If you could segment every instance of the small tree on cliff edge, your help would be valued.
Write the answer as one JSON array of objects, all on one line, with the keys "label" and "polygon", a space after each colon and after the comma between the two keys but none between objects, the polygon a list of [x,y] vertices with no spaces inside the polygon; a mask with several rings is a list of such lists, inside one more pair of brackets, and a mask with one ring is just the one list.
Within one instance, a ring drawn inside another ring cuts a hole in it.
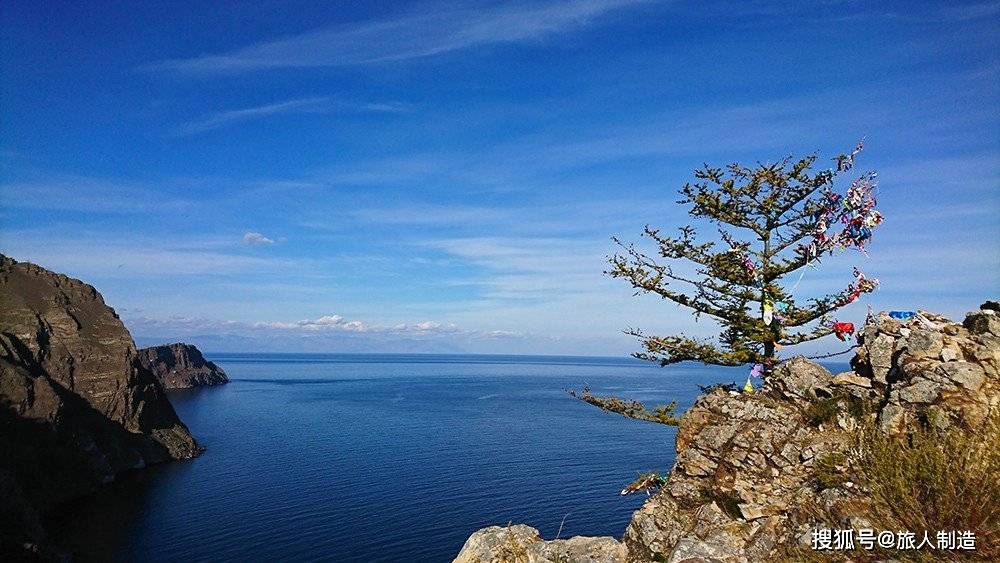
[{"label": "small tree on cliff edge", "polygon": [[775,164],[758,164],[754,169],[732,164],[723,169],[706,166],[694,172],[697,182],[685,184],[679,204],[690,205],[689,214],[716,224],[718,239],[698,243],[695,227],[684,226],[677,237],[664,236],[659,230],[646,226],[644,234],[657,244],[655,258],[615,238],[622,251],[610,257],[609,276],[626,279],[639,293],[652,293],[693,310],[695,316],[706,315],[715,319],[723,329],[717,341],[700,340],[682,335],[660,337],[633,330],[626,332],[639,338],[645,350],[633,355],[665,365],[688,360],[723,366],[759,363],[769,370],[780,347],[807,342],[836,333],[842,339],[854,329],[847,323],[832,323],[828,315],[876,288],[879,280],[869,279],[855,268],[855,281],[838,293],[797,301],[785,282],[796,272],[814,264],[835,251],[851,247],[862,251],[883,218],[874,207],[875,172],[869,172],[856,179],[842,196],[833,189],[837,175],[850,170],[863,145],[859,144],[852,153],[837,156],[835,168],[813,171],[816,153],[800,159],[788,157]]}]

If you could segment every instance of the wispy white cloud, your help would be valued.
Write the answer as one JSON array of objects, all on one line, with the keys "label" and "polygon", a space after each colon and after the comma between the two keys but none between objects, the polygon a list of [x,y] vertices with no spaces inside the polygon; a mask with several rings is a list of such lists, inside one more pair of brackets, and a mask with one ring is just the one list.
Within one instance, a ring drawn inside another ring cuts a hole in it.
[{"label": "wispy white cloud", "polygon": [[202,133],[237,123],[278,114],[311,112],[324,111],[328,106],[329,99],[325,97],[310,97],[279,102],[255,107],[217,112],[194,121],[189,122],[177,128],[174,132],[175,136],[187,136]]},{"label": "wispy white cloud", "polygon": [[24,209],[121,214],[138,213],[178,213],[194,208],[196,204],[171,186],[151,185],[124,180],[60,174],[44,174],[34,177],[7,182],[0,185],[0,202],[5,208]]},{"label": "wispy white cloud", "polygon": [[487,8],[440,10],[390,19],[326,28],[240,48],[226,53],[163,61],[153,67],[199,72],[231,72],[293,67],[316,67],[353,65],[420,58],[483,45],[532,41],[580,28],[611,12],[649,0],[561,0],[542,3],[524,2]]},{"label": "wispy white cloud", "polygon": [[937,21],[943,19],[947,21],[962,21],[973,20],[983,18],[996,18],[1000,13],[1000,2],[986,2],[964,5],[946,5],[942,6],[939,13],[940,17]]},{"label": "wispy white cloud", "polygon": [[987,2],[949,5],[942,2],[940,6],[922,6],[918,9],[900,10],[883,2],[869,3],[850,0],[832,0],[804,3],[793,0],[739,0],[726,2],[716,2],[699,13],[705,17],[745,20],[756,17],[771,19],[778,17],[788,18],[794,16],[798,21],[829,22],[895,20],[938,23],[945,22],[961,22],[992,17],[1000,12],[1000,2]]},{"label": "wispy white cloud", "polygon": [[558,296],[575,295],[600,291],[604,257],[611,245],[605,238],[593,239],[518,237],[472,237],[430,241],[425,244],[429,247],[439,249],[458,260],[475,265],[480,273],[474,279],[459,280],[459,283],[482,286],[482,299],[497,300],[551,299]]},{"label": "wispy white cloud", "polygon": [[162,278],[166,272],[173,276],[208,275],[274,275],[280,272],[287,276],[293,273],[303,276],[317,269],[319,260],[307,258],[289,258],[256,256],[238,248],[238,242],[222,237],[205,239],[185,238],[174,239],[132,236],[125,239],[88,232],[64,233],[55,234],[40,230],[5,231],[0,239],[0,251],[20,260],[31,261],[50,269],[87,279]]},{"label": "wispy white cloud", "polygon": [[248,322],[179,316],[150,317],[139,310],[121,310],[127,327],[141,347],[179,340],[194,343],[208,352],[240,350],[295,352],[324,352],[507,353],[535,353],[554,353],[547,345],[558,344],[558,339],[516,330],[466,330],[452,324],[424,321],[393,326],[373,325],[360,321],[346,321],[338,315],[329,315],[310,320],[289,322]]},{"label": "wispy white cloud", "polygon": [[245,233],[242,238],[244,244],[251,246],[273,245],[275,241],[258,232],[254,232],[250,231]]},{"label": "wispy white cloud", "polygon": [[281,114],[338,112],[357,113],[401,114],[410,112],[414,108],[411,104],[399,101],[363,102],[355,102],[343,100],[334,100],[324,96],[319,96],[282,101],[259,106],[216,112],[185,123],[174,129],[173,135],[177,137],[191,136],[235,124]]},{"label": "wispy white cloud", "polygon": [[277,321],[253,323],[250,327],[257,329],[303,330],[310,331],[333,330],[340,330],[358,332],[362,332],[367,328],[365,324],[359,321],[346,321],[344,317],[340,315],[325,315],[315,319],[306,319],[293,322]]},{"label": "wispy white cloud", "polygon": [[453,323],[444,324],[436,321],[423,321],[413,324],[398,324],[393,327],[393,331],[400,332],[431,333],[452,333],[461,332],[458,326]]}]

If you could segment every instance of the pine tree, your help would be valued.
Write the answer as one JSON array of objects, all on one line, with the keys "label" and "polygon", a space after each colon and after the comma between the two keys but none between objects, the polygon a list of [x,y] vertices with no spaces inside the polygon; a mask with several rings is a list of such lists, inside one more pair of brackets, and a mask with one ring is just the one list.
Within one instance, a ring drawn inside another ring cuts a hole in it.
[{"label": "pine tree", "polygon": [[858,177],[842,195],[834,189],[835,178],[853,168],[856,155],[863,149],[860,142],[853,152],[835,157],[835,167],[815,172],[816,153],[797,159],[789,156],[774,164],[759,164],[751,169],[734,163],[722,169],[706,165],[694,173],[696,181],[682,186],[679,204],[690,206],[689,215],[715,224],[719,238],[700,242],[694,226],[681,226],[678,236],[667,236],[647,225],[643,234],[656,244],[656,254],[647,254],[634,245],[613,239],[623,250],[610,257],[608,275],[626,280],[639,293],[651,293],[716,320],[722,329],[717,341],[680,336],[650,336],[637,329],[626,332],[639,338],[644,350],[633,355],[665,365],[689,360],[716,365],[760,364],[765,373],[774,363],[778,348],[815,340],[836,333],[841,339],[854,328],[846,323],[831,323],[830,314],[878,286],[855,268],[855,281],[841,292],[798,301],[786,282],[799,270],[817,265],[825,255],[851,247],[862,251],[883,218],[875,208],[875,172]]}]

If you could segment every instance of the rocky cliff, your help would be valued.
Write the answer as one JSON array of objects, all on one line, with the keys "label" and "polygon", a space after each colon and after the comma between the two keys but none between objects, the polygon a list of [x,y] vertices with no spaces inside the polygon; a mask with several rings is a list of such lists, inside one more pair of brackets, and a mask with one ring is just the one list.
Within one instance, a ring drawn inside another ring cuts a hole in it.
[{"label": "rocky cliff", "polygon": [[[850,464],[869,431],[892,437],[929,424],[939,428],[977,429],[1000,407],[1000,314],[994,301],[968,316],[962,324],[925,311],[904,322],[882,313],[869,318],[861,332],[851,371],[833,375],[822,366],[800,357],[781,363],[761,389],[747,394],[718,389],[702,395],[681,419],[676,440],[677,458],[666,483],[633,516],[620,542],[611,538],[570,538],[582,548],[570,557],[563,549],[559,558],[534,529],[524,527],[488,528],[472,534],[455,561],[459,562],[522,561],[682,562],[707,561],[743,562],[787,560],[796,546],[809,547],[811,531],[819,521],[837,521],[839,528],[866,528],[864,507],[872,491],[850,480]],[[987,505],[1000,499],[982,498]]]},{"label": "rocky cliff", "polygon": [[182,343],[169,344],[140,349],[137,354],[143,366],[155,375],[165,389],[179,389],[224,384],[230,381],[222,369],[212,362],[205,359],[202,354],[195,346]]},{"label": "rocky cliff", "polygon": [[107,306],[95,288],[78,280],[0,255],[0,551],[42,540],[39,514],[54,504],[88,492],[113,479],[118,472],[168,460],[189,458],[199,454],[199,447],[170,404],[158,380],[140,363],[132,338],[113,309]]}]

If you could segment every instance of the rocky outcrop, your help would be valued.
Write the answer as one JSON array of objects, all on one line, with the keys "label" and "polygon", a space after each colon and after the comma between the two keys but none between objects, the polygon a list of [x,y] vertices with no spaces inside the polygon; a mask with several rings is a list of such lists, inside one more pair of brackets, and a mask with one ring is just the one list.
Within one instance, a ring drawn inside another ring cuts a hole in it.
[{"label": "rocky outcrop", "polygon": [[922,312],[921,318],[904,323],[887,317],[881,317],[865,326],[862,336],[863,345],[851,364],[861,376],[871,380],[885,403],[879,413],[879,423],[885,432],[897,433],[913,427],[915,423],[929,419],[942,428],[957,424],[976,427],[1000,401],[1000,313],[990,307],[996,302],[988,302],[978,311],[969,313],[962,325],[929,312]]},{"label": "rocky outcrop", "polygon": [[[867,419],[887,435],[905,432],[929,421],[940,427],[974,428],[1000,407],[1000,312],[989,302],[960,324],[925,311],[903,322],[883,313],[869,318],[861,332],[851,371],[834,375],[820,365],[803,358],[793,358],[779,365],[759,391],[740,394],[720,387],[701,396],[681,418],[676,441],[677,457],[666,484],[633,515],[621,541],[629,562],[666,561],[710,561],[741,562],[782,560],[786,548],[807,539],[815,511],[838,507],[843,521],[852,522],[851,506],[865,495],[858,485],[845,479],[823,480],[840,473],[852,447],[857,445]],[[504,561],[487,548],[502,539],[500,530],[488,529],[475,533],[463,549],[464,555],[472,543],[479,561]],[[588,552],[562,561],[588,561]],[[551,543],[536,539],[531,545]]]},{"label": "rocky outcrop", "polygon": [[180,421],[156,378],[139,362],[133,340],[112,308],[107,306],[95,288],[80,281],[0,255],[0,481],[0,543],[6,546],[38,542],[42,535],[39,514],[51,505],[90,491],[114,479],[119,472],[159,462],[193,457],[201,451],[185,425]]},{"label": "rocky outcrop", "polygon": [[471,535],[454,561],[458,563],[484,563],[494,561],[500,561],[514,563],[553,563],[570,561],[584,563],[625,563],[627,554],[624,545],[610,537],[577,537],[545,541],[541,539],[537,529],[524,525],[513,525],[505,527],[493,526],[482,529]]},{"label": "rocky outcrop", "polygon": [[171,344],[140,349],[137,354],[143,366],[155,375],[165,389],[179,389],[224,384],[230,382],[223,369],[212,362],[205,359],[202,354],[195,346],[182,343]]}]

